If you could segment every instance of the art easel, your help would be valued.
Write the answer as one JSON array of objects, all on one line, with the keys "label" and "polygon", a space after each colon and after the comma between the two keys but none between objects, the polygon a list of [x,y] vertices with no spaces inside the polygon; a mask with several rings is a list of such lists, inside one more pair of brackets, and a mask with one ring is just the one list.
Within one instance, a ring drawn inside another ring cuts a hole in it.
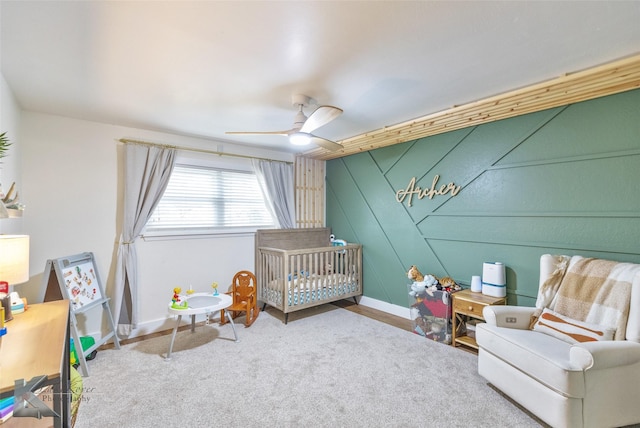
[{"label": "art easel", "polygon": [[[112,338],[117,349],[120,347],[113,318],[108,304],[109,300],[105,295],[101,280],[95,262],[93,253],[86,252],[77,255],[47,260],[42,282],[46,288],[44,302],[66,299],[70,300],[70,328],[82,376],[88,376],[89,372],[85,357]],[[95,344],[83,350],[77,324],[76,314],[85,313],[100,306],[107,317],[109,332],[100,339],[96,339]]]}]

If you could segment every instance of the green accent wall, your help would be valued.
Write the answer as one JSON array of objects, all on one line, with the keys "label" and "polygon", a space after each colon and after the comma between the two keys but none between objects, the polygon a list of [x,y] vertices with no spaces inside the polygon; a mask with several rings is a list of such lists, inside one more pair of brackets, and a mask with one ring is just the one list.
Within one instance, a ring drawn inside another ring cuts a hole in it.
[{"label": "green accent wall", "polygon": [[[414,263],[425,274],[453,277],[458,283],[468,285],[472,275],[481,275],[483,261],[501,261],[507,266],[507,290],[510,304],[533,306],[537,292],[540,255],[547,253],[588,256],[640,263],[640,89],[593,100],[481,125],[328,161],[326,171],[327,224],[338,238],[363,244],[364,296],[402,306],[408,307],[406,270]],[[440,175],[437,188],[451,182],[460,187],[459,193],[419,198],[414,195],[411,206],[396,201],[396,191],[406,189],[412,177],[416,177],[416,186],[430,189],[435,175]]]}]

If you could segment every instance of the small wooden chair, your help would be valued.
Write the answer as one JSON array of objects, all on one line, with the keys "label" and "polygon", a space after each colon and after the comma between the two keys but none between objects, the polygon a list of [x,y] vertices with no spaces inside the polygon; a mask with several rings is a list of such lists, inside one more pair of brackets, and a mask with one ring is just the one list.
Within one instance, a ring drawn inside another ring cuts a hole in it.
[{"label": "small wooden chair", "polygon": [[246,317],[245,326],[249,327],[259,315],[259,310],[257,302],[257,281],[255,275],[249,271],[238,271],[234,277],[230,289],[226,294],[232,295],[233,301],[232,305],[225,309],[221,310],[220,315],[220,323],[225,325],[225,311],[230,312],[233,319],[237,317],[240,312],[246,312]]}]

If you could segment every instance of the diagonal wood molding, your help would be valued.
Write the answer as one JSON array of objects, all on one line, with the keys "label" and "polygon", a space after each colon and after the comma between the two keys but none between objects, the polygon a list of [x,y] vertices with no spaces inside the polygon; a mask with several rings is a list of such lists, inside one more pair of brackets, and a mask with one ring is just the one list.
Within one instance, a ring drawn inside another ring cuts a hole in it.
[{"label": "diagonal wood molding", "polygon": [[322,160],[329,160],[446,132],[556,107],[640,88],[640,54],[574,73],[570,73],[554,79],[452,108],[415,119],[362,134],[339,141],[345,148],[334,152],[319,148],[302,153],[302,156]]}]

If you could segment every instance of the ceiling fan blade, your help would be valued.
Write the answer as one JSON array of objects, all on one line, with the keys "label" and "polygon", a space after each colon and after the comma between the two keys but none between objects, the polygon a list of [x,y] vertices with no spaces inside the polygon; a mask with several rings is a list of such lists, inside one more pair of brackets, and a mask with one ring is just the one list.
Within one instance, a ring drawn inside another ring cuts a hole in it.
[{"label": "ceiling fan blade", "polygon": [[333,151],[339,150],[345,148],[340,144],[335,142],[324,138],[313,135],[310,135],[312,143],[317,145],[328,150]]},{"label": "ceiling fan blade", "polygon": [[286,136],[295,131],[296,130],[288,130],[284,131],[228,131],[224,133],[226,134],[241,135],[279,135]]},{"label": "ceiling fan blade", "polygon": [[300,130],[300,132],[304,132],[308,133],[313,131],[318,128],[328,123],[338,117],[343,111],[342,109],[332,106],[324,105],[318,107],[314,112],[310,114]]}]

